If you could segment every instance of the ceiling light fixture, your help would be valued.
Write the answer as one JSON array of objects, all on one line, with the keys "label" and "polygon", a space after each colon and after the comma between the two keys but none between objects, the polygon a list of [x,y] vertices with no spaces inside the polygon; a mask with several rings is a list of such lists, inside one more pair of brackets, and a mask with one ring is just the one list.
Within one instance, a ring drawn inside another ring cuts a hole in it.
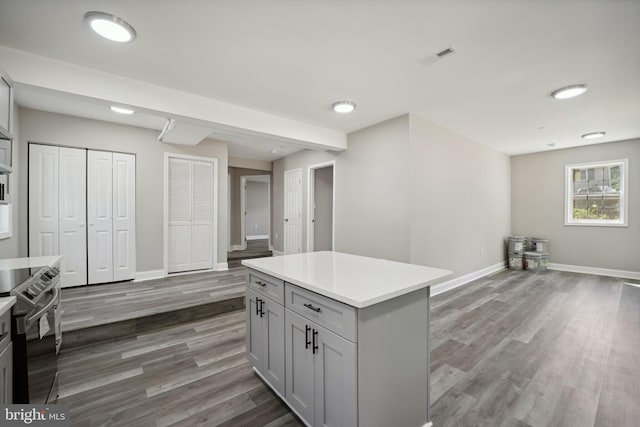
[{"label": "ceiling light fixture", "polygon": [[356,108],[356,104],[354,102],[348,101],[340,101],[333,104],[332,105],[333,110],[338,113],[348,113],[352,112]]},{"label": "ceiling light fixture", "polygon": [[567,99],[571,98],[576,97],[583,94],[587,91],[588,87],[586,84],[575,84],[577,85],[572,85],[561,88],[556,90],[551,93],[551,96],[556,99]]},{"label": "ceiling light fixture", "polygon": [[598,131],[600,132],[594,132],[581,135],[582,138],[585,139],[595,139],[603,137],[606,133],[607,132],[602,131]]},{"label": "ceiling light fixture", "polygon": [[111,106],[110,108],[113,112],[121,114],[129,115],[134,113],[134,110],[129,109],[121,107]]},{"label": "ceiling light fixture", "polygon": [[84,18],[86,22],[92,30],[101,36],[114,42],[125,43],[133,41],[136,37],[136,31],[132,26],[122,19],[113,15],[103,12],[92,11],[85,14]]}]

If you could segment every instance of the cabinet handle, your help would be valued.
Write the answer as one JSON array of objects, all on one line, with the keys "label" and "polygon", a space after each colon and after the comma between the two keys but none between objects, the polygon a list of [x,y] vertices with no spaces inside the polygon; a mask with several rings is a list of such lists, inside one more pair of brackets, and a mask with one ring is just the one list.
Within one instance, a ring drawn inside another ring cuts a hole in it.
[{"label": "cabinet handle", "polygon": [[311,304],[309,303],[305,303],[304,306],[305,307],[318,313],[322,312],[320,307],[315,307]]},{"label": "cabinet handle", "polygon": [[310,330],[311,332],[311,327],[307,325],[305,325],[305,349],[308,349],[311,342],[309,335]]},{"label": "cabinet handle", "polygon": [[264,300],[260,300],[260,317],[264,317],[264,315],[265,313],[263,308],[264,306],[265,301]]},{"label": "cabinet handle", "polygon": [[315,354],[319,347],[318,346],[317,338],[318,336],[318,331],[314,329],[313,330],[312,334],[313,340],[313,342],[312,353]]},{"label": "cabinet handle", "polygon": [[260,286],[265,287],[266,285],[267,284],[261,281],[257,280],[256,279],[255,283]]},{"label": "cabinet handle", "polygon": [[256,298],[256,315],[257,317],[260,313],[259,311],[259,307],[260,299],[258,298]]}]

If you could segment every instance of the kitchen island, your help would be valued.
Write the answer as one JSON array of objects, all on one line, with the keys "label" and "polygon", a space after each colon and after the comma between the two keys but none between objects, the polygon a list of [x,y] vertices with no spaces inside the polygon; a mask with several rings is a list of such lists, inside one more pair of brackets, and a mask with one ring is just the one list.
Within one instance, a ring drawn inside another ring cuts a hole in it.
[{"label": "kitchen island", "polygon": [[430,286],[450,274],[447,270],[333,252],[315,252],[242,261],[247,268],[247,356],[257,373],[292,409],[307,424],[313,426],[421,427],[430,425],[429,404],[429,306]]}]

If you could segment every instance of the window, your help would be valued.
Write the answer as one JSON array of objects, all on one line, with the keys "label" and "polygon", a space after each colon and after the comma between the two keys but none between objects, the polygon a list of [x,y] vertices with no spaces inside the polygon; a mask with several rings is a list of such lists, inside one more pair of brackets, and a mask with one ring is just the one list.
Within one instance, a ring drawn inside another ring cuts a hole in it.
[{"label": "window", "polygon": [[603,162],[568,165],[566,166],[565,187],[566,196],[565,205],[565,225],[614,226],[627,226],[628,209],[626,199],[628,192],[627,186],[628,178],[628,159]]}]

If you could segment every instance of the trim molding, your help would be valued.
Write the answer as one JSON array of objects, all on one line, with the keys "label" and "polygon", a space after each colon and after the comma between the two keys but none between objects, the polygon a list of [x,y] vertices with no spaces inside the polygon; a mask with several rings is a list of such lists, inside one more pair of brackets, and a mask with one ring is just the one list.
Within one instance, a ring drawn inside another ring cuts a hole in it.
[{"label": "trim molding", "polygon": [[165,270],[162,269],[158,270],[146,271],[140,272],[136,272],[134,279],[134,282],[137,282],[149,280],[163,278],[165,277],[164,271]]},{"label": "trim molding", "polygon": [[640,280],[640,272],[619,270],[602,268],[571,265],[552,263],[548,263],[548,269],[555,270],[589,274],[622,278]]},{"label": "trim molding", "polygon": [[243,250],[243,246],[241,245],[232,245],[230,248],[231,253],[232,251],[236,251]]},{"label": "trim molding", "polygon": [[246,238],[246,240],[261,240],[268,239],[269,237],[269,235],[250,235],[252,236],[247,235]]},{"label": "trim molding", "polygon": [[275,250],[272,251],[274,256],[280,256],[284,255],[284,252]]},{"label": "trim molding", "polygon": [[225,271],[229,269],[228,267],[228,263],[226,262],[222,262],[224,263],[217,263],[215,266],[215,271]]},{"label": "trim molding", "polygon": [[442,283],[440,283],[431,287],[431,296],[438,295],[464,285],[478,279],[503,270],[507,268],[507,262],[501,262],[490,266],[458,277]]}]

